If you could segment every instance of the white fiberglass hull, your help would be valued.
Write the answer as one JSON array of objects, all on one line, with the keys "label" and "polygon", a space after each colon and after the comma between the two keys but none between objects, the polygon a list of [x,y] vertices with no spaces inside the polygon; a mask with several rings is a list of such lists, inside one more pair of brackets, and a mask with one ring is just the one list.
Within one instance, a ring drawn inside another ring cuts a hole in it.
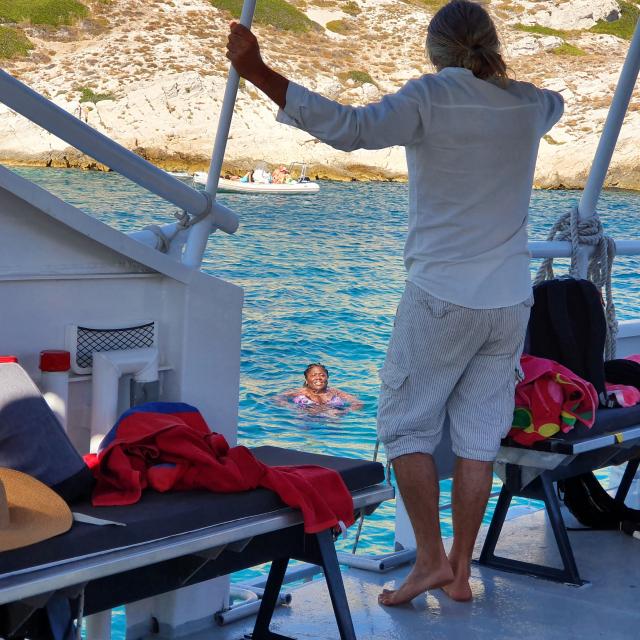
[{"label": "white fiberglass hull", "polygon": [[[318,183],[310,181],[308,182],[296,182],[280,184],[271,183],[241,182],[238,180],[230,180],[220,177],[217,190],[218,192],[245,193],[269,193],[290,194],[317,193],[320,189]],[[196,172],[193,177],[194,183],[205,185],[207,181],[207,174],[204,172]]]}]

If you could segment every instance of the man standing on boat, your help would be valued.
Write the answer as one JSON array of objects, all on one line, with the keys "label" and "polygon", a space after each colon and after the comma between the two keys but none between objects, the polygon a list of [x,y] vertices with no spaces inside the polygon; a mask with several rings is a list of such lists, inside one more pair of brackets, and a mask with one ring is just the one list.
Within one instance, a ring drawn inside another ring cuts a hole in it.
[{"label": "man standing on boat", "polygon": [[[408,82],[401,90],[365,107],[345,107],[286,79],[263,63],[255,36],[243,26],[232,22],[226,54],[239,74],[260,89],[279,106],[278,121],[298,127],[339,150],[377,149],[398,145],[406,147],[410,191],[408,232],[405,249],[407,280],[382,370],[377,431],[393,464],[400,491],[413,527],[417,546],[416,564],[399,589],[381,593],[378,600],[385,605],[403,604],[428,589],[441,587],[457,601],[471,600],[470,560],[491,489],[493,460],[512,422],[515,382],[532,300],[527,242],[528,207],[540,138],[559,120],[564,108],[560,94],[509,79],[493,21],[482,6],[465,0],[454,0],[440,9],[429,24],[426,50],[437,72]],[[453,545],[447,557],[440,534],[438,473],[432,456],[448,415],[456,463],[453,486]]]}]

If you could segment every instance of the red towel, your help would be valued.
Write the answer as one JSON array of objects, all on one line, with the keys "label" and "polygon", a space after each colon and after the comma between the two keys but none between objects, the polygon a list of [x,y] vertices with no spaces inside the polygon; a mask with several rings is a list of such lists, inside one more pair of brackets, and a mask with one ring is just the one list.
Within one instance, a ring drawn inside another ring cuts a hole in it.
[{"label": "red towel", "polygon": [[340,521],[349,527],[354,521],[352,496],[337,471],[317,466],[270,467],[258,461],[245,446],[230,447],[223,435],[211,432],[199,412],[188,405],[172,403],[151,403],[125,413],[103,441],[104,448],[98,453],[84,456],[96,479],[92,500],[94,506],[128,505],[137,502],[146,486],[161,492],[201,489],[224,493],[244,491],[262,487],[276,492],[283,502],[302,511],[305,533],[316,533],[338,525]]}]

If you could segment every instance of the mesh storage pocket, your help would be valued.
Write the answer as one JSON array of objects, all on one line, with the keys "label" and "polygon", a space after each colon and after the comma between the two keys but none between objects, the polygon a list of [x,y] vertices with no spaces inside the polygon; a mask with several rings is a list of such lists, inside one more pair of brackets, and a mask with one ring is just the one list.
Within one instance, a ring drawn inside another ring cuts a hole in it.
[{"label": "mesh storage pocket", "polygon": [[94,328],[78,326],[70,326],[67,330],[67,347],[71,354],[71,361],[72,369],[75,373],[84,374],[92,373],[92,352],[112,351],[151,347],[155,346],[157,341],[156,328],[156,323],[152,321],[147,323],[132,326],[116,328]]}]

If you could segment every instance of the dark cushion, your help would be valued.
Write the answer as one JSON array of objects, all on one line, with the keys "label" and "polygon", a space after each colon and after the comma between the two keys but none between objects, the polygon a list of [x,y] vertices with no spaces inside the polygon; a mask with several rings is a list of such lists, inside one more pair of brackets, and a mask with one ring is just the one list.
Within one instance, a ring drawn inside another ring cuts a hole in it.
[{"label": "dark cushion", "polygon": [[[134,505],[110,507],[94,507],[88,502],[76,504],[71,510],[103,519],[124,523],[128,526],[97,526],[75,522],[70,532],[31,546],[3,553],[0,565],[2,573],[108,550],[178,534],[242,518],[271,512],[285,507],[276,494],[263,488],[240,493],[224,494],[196,491],[161,493],[145,491],[140,501]],[[269,446],[252,449],[255,456],[264,463],[274,466],[298,464],[315,464],[334,469],[340,473],[351,492],[380,483],[384,480],[384,468],[381,463],[309,453]]]},{"label": "dark cushion", "polygon": [[349,490],[354,491],[380,483],[384,480],[384,467],[380,464],[360,459],[346,458],[325,455],[280,448],[272,446],[263,446],[251,449],[254,455],[262,462],[270,466],[305,465],[318,465],[328,467],[339,472]]},{"label": "dark cushion", "polygon": [[67,503],[89,496],[93,485],[93,479],[91,473],[54,414],[29,376],[18,363],[0,363],[0,466],[17,470],[35,477],[58,493]]},{"label": "dark cushion", "polygon": [[629,385],[635,387],[640,388],[640,363],[626,359],[615,359],[604,362],[605,379],[609,383],[616,384]]},{"label": "dark cushion", "polygon": [[574,429],[565,434],[561,433],[553,437],[569,441],[580,440],[595,434],[613,432],[618,431],[626,427],[634,426],[640,424],[640,405],[635,406],[623,408],[599,409],[596,415],[596,420],[594,424],[591,428],[587,428],[582,424],[578,423]]}]

